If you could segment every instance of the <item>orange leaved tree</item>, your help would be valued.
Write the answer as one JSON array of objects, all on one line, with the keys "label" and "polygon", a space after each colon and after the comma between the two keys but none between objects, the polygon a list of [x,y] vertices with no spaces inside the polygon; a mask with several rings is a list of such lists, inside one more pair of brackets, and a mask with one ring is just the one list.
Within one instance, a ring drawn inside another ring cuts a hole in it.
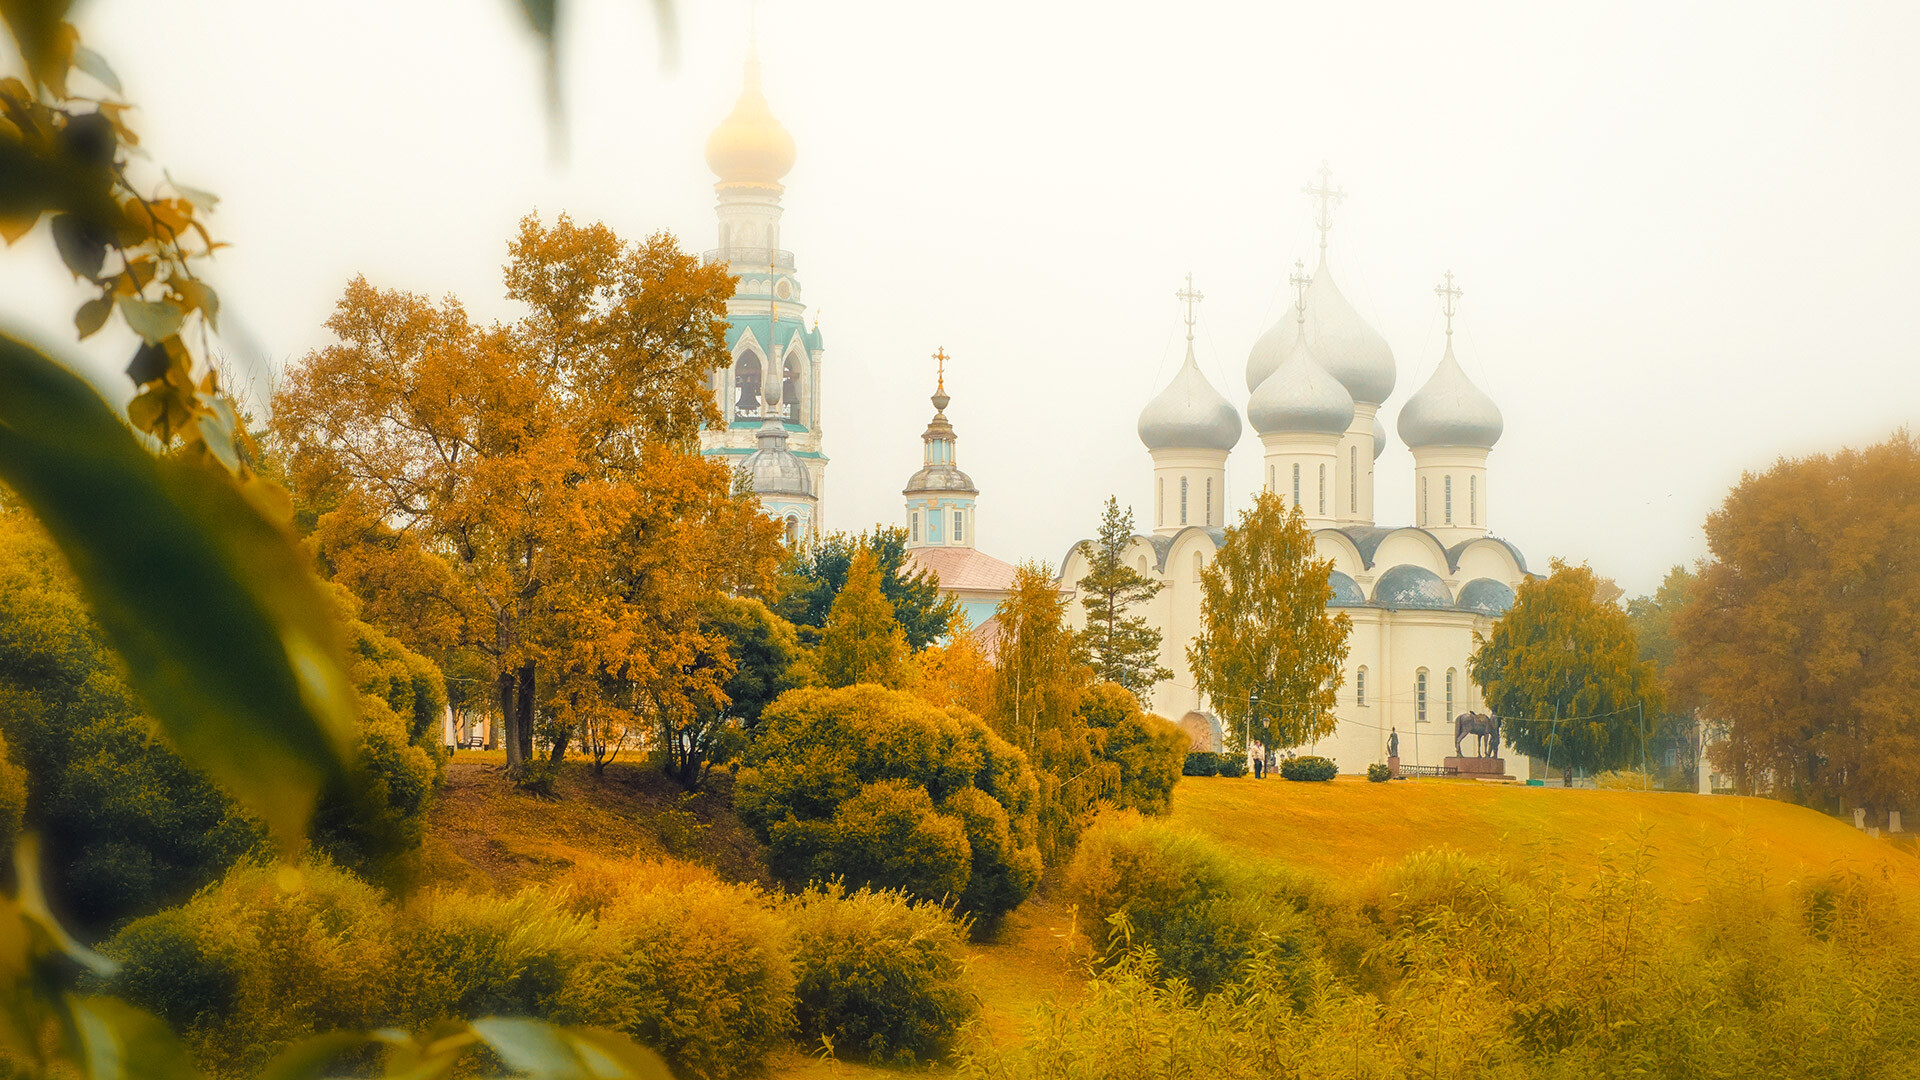
[{"label": "orange leaved tree", "polygon": [[692,452],[696,431],[718,417],[706,384],[713,368],[726,365],[723,314],[734,283],[722,266],[702,266],[664,233],[628,245],[602,225],[578,226],[564,216],[550,226],[529,215],[511,244],[505,284],[525,314],[510,325],[479,326],[451,299],[439,303],[354,280],[327,325],[339,339],[291,370],[274,398],[273,433],[328,570],[367,600],[369,612],[425,652],[471,651],[487,658],[506,725],[509,772],[518,775],[531,755],[538,707],[568,727],[553,729],[558,752],[576,721],[683,707],[725,679],[724,666],[687,613],[703,589],[763,587],[778,553],[772,533],[731,494],[727,471]]}]

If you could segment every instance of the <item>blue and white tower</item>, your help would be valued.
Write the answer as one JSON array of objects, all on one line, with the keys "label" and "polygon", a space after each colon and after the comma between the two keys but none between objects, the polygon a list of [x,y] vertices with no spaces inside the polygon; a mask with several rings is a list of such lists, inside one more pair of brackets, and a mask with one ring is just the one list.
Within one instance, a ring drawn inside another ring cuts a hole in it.
[{"label": "blue and white tower", "polygon": [[956,434],[944,411],[951,399],[944,389],[944,364],[948,358],[943,348],[934,354],[941,366],[936,391],[931,400],[937,410],[923,435],[923,466],[910,479],[903,493],[907,500],[908,547],[973,547],[975,542],[975,503],[979,493],[970,477],[956,466]]},{"label": "blue and white tower", "polygon": [[[824,500],[827,459],[822,446],[821,397],[824,350],[818,328],[804,327],[805,307],[791,252],[780,248],[781,182],[795,161],[795,141],[774,116],[761,90],[757,53],[749,53],[743,89],[733,109],[707,139],[706,160],[716,177],[719,247],[703,254],[707,263],[726,263],[739,282],[728,307],[727,346],[732,357],[732,367],[715,371],[711,385],[723,420],[701,434],[701,451],[739,465],[773,446],[761,437],[763,430],[782,432],[777,453],[790,457],[806,472],[810,505],[807,536],[817,531]],[[756,489],[773,513],[774,493]],[[792,507],[782,507],[777,516],[788,517]]]}]

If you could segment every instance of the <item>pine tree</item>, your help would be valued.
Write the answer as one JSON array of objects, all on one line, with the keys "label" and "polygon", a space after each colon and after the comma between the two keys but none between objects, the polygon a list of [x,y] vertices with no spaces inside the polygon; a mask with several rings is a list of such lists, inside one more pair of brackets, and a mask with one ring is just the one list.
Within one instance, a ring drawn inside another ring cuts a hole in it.
[{"label": "pine tree", "polygon": [[1639,660],[1633,625],[1627,613],[1616,604],[1603,601],[1592,569],[1553,560],[1551,576],[1522,583],[1514,604],[1469,661],[1470,673],[1490,708],[1501,720],[1506,740],[1517,750],[1568,770],[1562,778],[1570,784],[1571,770],[1604,771],[1639,762],[1643,751],[1643,720],[1658,716],[1665,703],[1653,662]]},{"label": "pine tree", "polygon": [[1081,543],[1089,558],[1089,572],[1077,582],[1087,614],[1087,627],[1078,635],[1098,678],[1124,686],[1145,704],[1156,682],[1174,677],[1159,661],[1163,634],[1145,618],[1126,614],[1130,609],[1153,598],[1162,586],[1126,564],[1123,557],[1134,536],[1132,510],[1122,511],[1115,497],[1108,498],[1097,539]]},{"label": "pine tree", "polygon": [[907,672],[908,649],[905,632],[896,617],[894,607],[883,592],[879,564],[872,551],[863,546],[856,551],[849,565],[846,578],[826,620],[816,658],[817,676],[831,688],[870,683],[899,689]]},{"label": "pine tree", "polygon": [[1225,719],[1229,740],[1244,747],[1248,737],[1272,751],[1301,744],[1335,732],[1334,705],[1351,622],[1345,613],[1330,614],[1332,560],[1315,559],[1313,538],[1298,507],[1286,511],[1278,495],[1264,491],[1228,534],[1213,562],[1202,570],[1201,631],[1187,650],[1197,687]]}]

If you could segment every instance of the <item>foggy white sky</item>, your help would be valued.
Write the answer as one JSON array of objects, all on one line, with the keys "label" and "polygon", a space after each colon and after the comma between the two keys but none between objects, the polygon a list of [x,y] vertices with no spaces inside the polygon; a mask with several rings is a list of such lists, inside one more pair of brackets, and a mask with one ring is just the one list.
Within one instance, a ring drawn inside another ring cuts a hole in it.
[{"label": "foggy white sky", "polygon": [[[1003,558],[1058,561],[1110,492],[1148,511],[1149,461],[1133,430],[1138,412],[1180,359],[1179,281],[1191,269],[1201,290],[1200,360],[1214,384],[1243,406],[1246,350],[1285,305],[1287,270],[1316,243],[1302,187],[1325,157],[1348,192],[1332,241],[1341,286],[1394,347],[1401,374],[1384,422],[1430,374],[1442,342],[1433,284],[1450,267],[1464,288],[1456,353],[1506,414],[1506,434],[1490,459],[1492,525],[1543,571],[1551,555],[1587,560],[1636,594],[1705,550],[1700,525],[1740,475],[1784,455],[1870,443],[1920,418],[1910,299],[1920,287],[1919,6],[1903,4],[1550,5],[768,1],[759,18],[767,95],[799,146],[783,229],[825,336],[830,528],[901,519],[900,488],[918,464],[935,346],[947,348],[961,463],[981,488],[980,547]],[[703,141],[738,93],[746,3],[682,1],[678,67],[664,69],[648,3],[575,0],[566,36],[571,158],[549,159],[536,54],[508,0],[397,0],[311,4],[96,0],[79,12],[85,38],[117,67],[154,155],[183,180],[221,193],[219,284],[233,352],[261,373],[326,341],[321,325],[351,274],[429,294],[457,293],[478,315],[509,317],[498,274],[513,223],[530,209],[604,220],[627,235],[669,228],[693,251],[716,244]],[[0,257],[0,322],[72,354],[70,292],[44,230]],[[1411,519],[1411,458],[1394,435],[1380,465],[1376,510],[1383,524]],[[89,371],[118,398],[132,339],[119,329],[88,343]],[[1235,510],[1256,487],[1261,448],[1249,428],[1230,464]]]}]

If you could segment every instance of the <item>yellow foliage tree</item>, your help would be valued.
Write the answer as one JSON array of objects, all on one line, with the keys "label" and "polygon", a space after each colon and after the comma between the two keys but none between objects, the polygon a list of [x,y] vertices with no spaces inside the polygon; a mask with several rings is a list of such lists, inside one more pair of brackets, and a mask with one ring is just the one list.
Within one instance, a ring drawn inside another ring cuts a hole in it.
[{"label": "yellow foliage tree", "polygon": [[906,681],[908,649],[905,632],[896,617],[892,603],[884,595],[878,562],[870,549],[864,546],[857,550],[849,566],[846,583],[834,601],[815,656],[816,676],[828,687],[842,687],[862,683],[871,683],[897,689]]}]

